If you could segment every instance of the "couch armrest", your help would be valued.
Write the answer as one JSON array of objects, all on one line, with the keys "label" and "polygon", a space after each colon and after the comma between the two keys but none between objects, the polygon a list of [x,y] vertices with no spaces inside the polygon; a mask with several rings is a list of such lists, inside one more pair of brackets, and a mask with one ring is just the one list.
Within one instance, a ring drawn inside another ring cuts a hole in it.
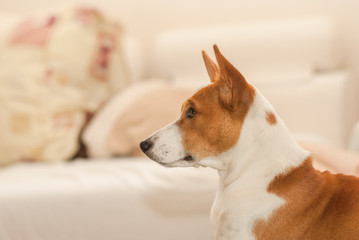
[{"label": "couch armrest", "polygon": [[359,120],[354,126],[351,132],[348,144],[348,149],[355,152],[359,153]]}]

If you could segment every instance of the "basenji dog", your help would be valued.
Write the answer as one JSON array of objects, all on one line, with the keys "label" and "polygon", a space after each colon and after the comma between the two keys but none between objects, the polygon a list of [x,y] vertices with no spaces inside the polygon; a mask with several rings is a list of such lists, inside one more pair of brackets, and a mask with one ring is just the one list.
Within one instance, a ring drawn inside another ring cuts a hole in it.
[{"label": "basenji dog", "polygon": [[211,212],[211,221],[214,227],[216,240],[246,240],[259,239],[263,240],[326,239],[359,239],[359,179],[353,176],[335,175],[328,172],[319,172],[312,167],[312,158],[309,152],[301,148],[292,138],[283,122],[278,116],[274,109],[257,88],[247,82],[240,72],[223,56],[216,45],[213,45],[217,64],[212,61],[204,51],[202,53],[209,76],[212,83],[200,89],[183,104],[179,119],[155,133],[146,140],[140,143],[140,147],[149,158],[166,167],[177,167],[202,166],[217,169],[219,174],[219,186]]}]

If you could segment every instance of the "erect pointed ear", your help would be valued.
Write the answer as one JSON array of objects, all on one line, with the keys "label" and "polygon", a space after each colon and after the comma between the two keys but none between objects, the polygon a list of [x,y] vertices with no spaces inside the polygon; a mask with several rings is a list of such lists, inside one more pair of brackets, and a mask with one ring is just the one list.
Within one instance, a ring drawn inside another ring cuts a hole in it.
[{"label": "erect pointed ear", "polygon": [[213,46],[217,62],[218,62],[220,77],[220,81],[225,81],[224,88],[222,91],[222,101],[233,111],[237,110],[241,107],[245,106],[249,106],[253,101],[254,97],[254,90],[252,86],[248,84],[244,77],[221,53],[217,45]]},{"label": "erect pointed ear", "polygon": [[215,82],[219,77],[219,69],[217,65],[217,64],[214,63],[205,51],[202,51],[202,54],[203,58],[208,74],[210,78],[211,82]]}]

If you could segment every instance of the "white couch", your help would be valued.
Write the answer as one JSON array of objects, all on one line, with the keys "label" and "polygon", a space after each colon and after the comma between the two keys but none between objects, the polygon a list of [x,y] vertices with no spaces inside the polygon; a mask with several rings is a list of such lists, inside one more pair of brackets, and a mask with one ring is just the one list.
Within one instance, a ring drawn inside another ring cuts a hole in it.
[{"label": "white couch", "polygon": [[93,239],[116,240],[162,239],[181,240],[185,239],[194,240],[211,239],[211,228],[209,222],[209,212],[217,184],[217,175],[212,169],[166,169],[159,165],[146,159],[128,158],[120,159],[92,159],[91,161],[81,160],[69,163],[26,165],[11,166],[0,171],[0,240],[89,240]]},{"label": "white couch", "polygon": [[[165,169],[146,159],[121,158],[117,159],[96,159],[50,165],[41,164],[37,165],[17,164],[0,170],[0,239],[9,240],[61,240],[65,239],[80,240],[114,239],[135,240],[140,239],[203,240],[212,238],[209,216],[210,206],[214,197],[217,178],[216,172],[209,169]],[[212,55],[210,50],[213,43],[218,43],[224,55],[240,69],[250,82],[255,82],[276,108],[293,133],[305,135],[338,145],[345,145],[350,123],[350,109],[356,106],[347,104],[350,82],[350,77],[343,68],[339,70],[332,51],[332,25],[325,19],[306,19],[302,21],[285,23],[277,22],[254,25],[238,26],[228,26],[196,30],[167,32],[159,35],[154,44],[154,77],[161,77],[185,85],[190,85],[195,89],[208,81],[201,59],[200,50],[205,49]],[[143,63],[135,41],[128,37],[126,51],[132,73],[139,79]],[[263,61],[258,63],[257,58]]]}]

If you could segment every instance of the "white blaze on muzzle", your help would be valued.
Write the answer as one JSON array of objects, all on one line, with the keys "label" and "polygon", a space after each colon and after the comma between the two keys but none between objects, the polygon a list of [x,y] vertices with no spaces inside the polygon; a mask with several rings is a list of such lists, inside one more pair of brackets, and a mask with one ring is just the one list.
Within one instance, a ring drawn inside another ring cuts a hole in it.
[{"label": "white blaze on muzzle", "polygon": [[141,145],[146,142],[148,144],[147,146],[148,150],[141,147],[144,152],[147,156],[153,160],[166,166],[193,166],[184,149],[182,143],[182,136],[181,132],[176,123],[173,123],[159,130],[146,140],[141,143]]}]

